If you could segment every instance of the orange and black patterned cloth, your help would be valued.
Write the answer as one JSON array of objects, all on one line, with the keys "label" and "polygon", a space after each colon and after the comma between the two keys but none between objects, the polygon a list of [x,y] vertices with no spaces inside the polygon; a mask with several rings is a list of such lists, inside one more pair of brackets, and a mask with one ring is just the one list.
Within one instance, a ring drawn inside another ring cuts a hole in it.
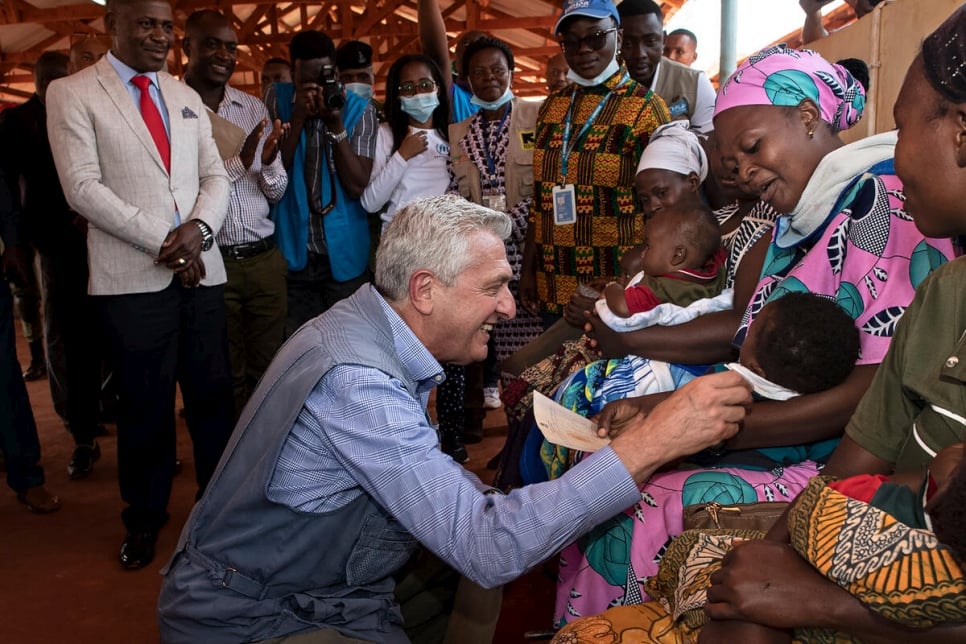
[{"label": "orange and black patterned cloth", "polygon": [[[966,623],[966,578],[959,562],[930,530],[905,523],[895,515],[908,516],[908,508],[898,508],[896,503],[919,495],[876,495],[870,503],[851,496],[865,480],[846,479],[848,486],[829,484],[828,477],[815,477],[797,498],[787,517],[791,544],[803,559],[826,577],[849,592],[873,612],[897,624],[916,629]],[[737,539],[761,538],[763,534],[745,530],[689,530],[674,538],[663,555],[658,575],[649,578],[645,588],[654,601],[608,609],[602,614],[575,620],[558,631],[551,644],[624,644],[630,642],[655,642],[661,644],[694,644],[707,619],[703,611],[711,574],[720,568],[722,559]],[[859,640],[845,633],[816,628],[794,630],[793,644],[859,644]]]},{"label": "orange and black patterned cloth", "polygon": [[[545,311],[560,315],[579,284],[620,274],[619,260],[622,253],[642,241],[644,218],[636,204],[634,182],[639,158],[653,130],[670,119],[666,105],[660,97],[627,76],[626,69],[622,68],[602,84],[591,87],[568,87],[551,95],[540,110],[535,135],[533,161],[535,187],[530,224],[534,227],[537,257],[537,294]],[[554,225],[552,188],[562,183],[573,184],[575,188],[576,224]],[[574,104],[571,132],[573,151],[569,157],[567,177],[561,177],[563,133],[572,99]],[[586,133],[578,136],[600,102],[610,92],[609,97]]]}]

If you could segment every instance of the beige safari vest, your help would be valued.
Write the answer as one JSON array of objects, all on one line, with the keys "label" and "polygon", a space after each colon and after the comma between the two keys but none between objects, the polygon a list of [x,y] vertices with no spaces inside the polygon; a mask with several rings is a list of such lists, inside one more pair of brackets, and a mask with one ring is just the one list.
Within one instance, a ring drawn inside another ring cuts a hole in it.
[{"label": "beige safari vest", "polygon": [[[536,119],[541,103],[513,98],[509,123],[509,138],[505,168],[506,203],[508,208],[533,195],[534,183],[532,158]],[[462,142],[469,132],[470,122],[473,116],[449,126],[449,140],[451,144],[451,167],[459,187],[460,194],[468,200],[478,204],[482,203],[482,185],[480,172],[463,147]]]}]

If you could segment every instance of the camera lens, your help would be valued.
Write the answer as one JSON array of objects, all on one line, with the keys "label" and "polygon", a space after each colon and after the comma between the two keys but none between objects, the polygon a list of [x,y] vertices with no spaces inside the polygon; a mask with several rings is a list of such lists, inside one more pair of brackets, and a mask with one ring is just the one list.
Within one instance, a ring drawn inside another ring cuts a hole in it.
[{"label": "camera lens", "polygon": [[343,86],[340,82],[333,80],[327,80],[322,85],[323,100],[328,109],[333,110],[341,110],[345,105],[346,100],[343,91]]}]

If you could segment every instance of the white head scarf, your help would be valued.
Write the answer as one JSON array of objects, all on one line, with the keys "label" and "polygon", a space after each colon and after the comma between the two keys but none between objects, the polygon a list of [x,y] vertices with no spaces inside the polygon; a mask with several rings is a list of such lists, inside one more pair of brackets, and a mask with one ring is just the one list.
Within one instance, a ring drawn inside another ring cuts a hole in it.
[{"label": "white head scarf", "polygon": [[708,160],[697,136],[689,129],[688,122],[679,120],[662,125],[653,132],[648,143],[643,152],[636,172],[652,168],[669,170],[686,176],[692,172],[696,173],[703,182],[708,175]]}]

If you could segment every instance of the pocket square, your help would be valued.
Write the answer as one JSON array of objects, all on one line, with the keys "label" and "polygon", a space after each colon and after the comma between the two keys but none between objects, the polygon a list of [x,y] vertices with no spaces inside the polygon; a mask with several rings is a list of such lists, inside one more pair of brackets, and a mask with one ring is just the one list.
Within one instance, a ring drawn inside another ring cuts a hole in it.
[{"label": "pocket square", "polygon": [[197,119],[198,115],[192,111],[189,107],[185,106],[182,111],[182,115],[183,119]]}]

